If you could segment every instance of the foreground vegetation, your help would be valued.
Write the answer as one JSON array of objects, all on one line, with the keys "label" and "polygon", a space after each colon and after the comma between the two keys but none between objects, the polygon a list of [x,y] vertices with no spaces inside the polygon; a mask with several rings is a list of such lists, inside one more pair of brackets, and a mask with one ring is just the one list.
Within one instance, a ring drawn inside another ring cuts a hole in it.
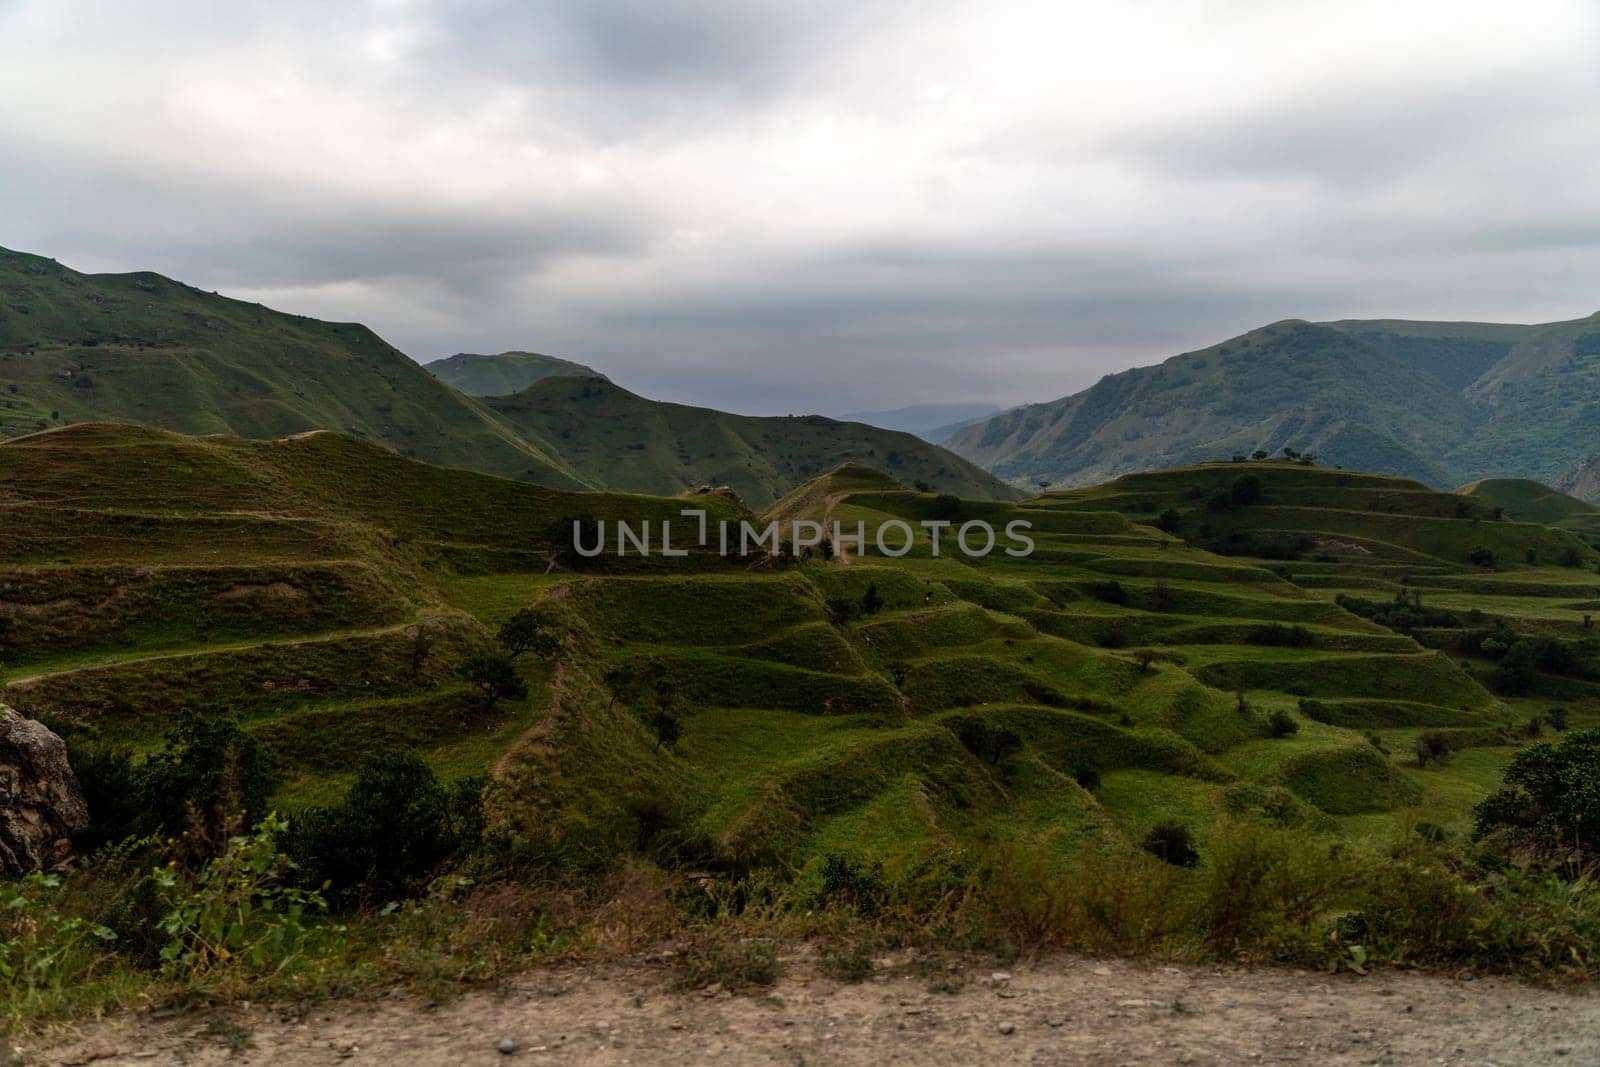
[{"label": "foreground vegetation", "polygon": [[[1482,500],[1289,460],[1238,460],[1136,476],[1021,503],[963,500],[848,466],[790,493],[765,517],[863,523],[869,544],[761,560],[579,558],[565,548],[572,521],[675,519],[685,500],[562,492],[417,464],[337,434],[255,443],[87,425],[1,444],[0,698],[65,736],[95,813],[84,863],[59,883],[21,882],[4,923],[12,1022],[183,997],[331,996],[406,981],[441,990],[549,956],[626,950],[671,937],[686,983],[771,981],[775,938],[816,937],[841,975],[861,977],[880,945],[1028,952],[1044,946],[1367,969],[1386,964],[1481,968],[1587,979],[1598,943],[1585,808],[1562,807],[1560,782],[1591,780],[1600,686],[1594,631],[1600,555],[1572,531],[1513,521]],[[1032,521],[1032,558],[934,556],[925,531],[901,558],[870,548],[885,521]],[[716,517],[752,519],[735,500],[696,496]]]}]

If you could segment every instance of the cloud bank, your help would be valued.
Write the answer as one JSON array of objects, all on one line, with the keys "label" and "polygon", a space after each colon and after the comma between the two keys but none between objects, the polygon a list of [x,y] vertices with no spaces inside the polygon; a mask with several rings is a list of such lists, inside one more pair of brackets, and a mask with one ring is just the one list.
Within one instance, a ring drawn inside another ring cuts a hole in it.
[{"label": "cloud bank", "polygon": [[1534,321],[1588,314],[1600,300],[1600,9],[1586,0],[1307,3],[1153,0],[1134,3],[617,0],[220,4],[0,0],[0,243],[92,270],[149,269],[290,311],[365,322],[419,360],[466,350],[537,349],[595,365],[640,393],[754,413],[837,412],[927,401],[1039,401],[1273,319],[1396,316]]}]

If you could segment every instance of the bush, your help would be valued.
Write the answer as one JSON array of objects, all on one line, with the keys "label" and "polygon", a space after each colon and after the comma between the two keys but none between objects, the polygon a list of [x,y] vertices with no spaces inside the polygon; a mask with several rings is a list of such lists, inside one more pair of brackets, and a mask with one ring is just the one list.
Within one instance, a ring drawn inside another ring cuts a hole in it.
[{"label": "bush", "polygon": [[335,806],[309,809],[300,817],[290,850],[312,884],[330,884],[340,904],[368,903],[402,898],[422,888],[450,857],[477,847],[483,828],[481,797],[484,779],[464,779],[447,790],[417,754],[403,750],[390,750],[365,756],[343,801]]},{"label": "bush", "polygon": [[1445,762],[1451,749],[1450,736],[1440,731],[1428,731],[1418,736],[1414,744],[1414,749],[1418,768],[1427,768],[1430,764],[1439,765]]},{"label": "bush", "polygon": [[1253,474],[1245,474],[1235,479],[1229,491],[1230,501],[1233,506],[1248,506],[1259,502],[1262,496],[1262,483],[1260,478]]},{"label": "bush", "polygon": [[543,616],[532,609],[526,608],[517,610],[500,628],[496,637],[509,656],[516,658],[530,652],[536,653],[536,658],[543,660],[553,658],[561,648],[560,637],[547,623]]},{"label": "bush", "polygon": [[1175,509],[1170,507],[1161,513],[1156,522],[1157,528],[1166,533],[1176,535],[1180,530],[1182,523],[1182,515]]},{"label": "bush", "polygon": [[1300,625],[1288,625],[1274,622],[1260,625],[1252,628],[1247,635],[1247,643],[1268,646],[1304,648],[1314,644],[1315,638],[1311,631]]},{"label": "bush", "polygon": [[777,957],[776,945],[769,939],[759,938],[742,941],[730,941],[713,933],[696,939],[684,953],[680,984],[689,988],[703,988],[717,983],[730,991],[754,986],[763,987],[772,985],[782,973],[782,966]]},{"label": "bush", "polygon": [[1497,564],[1497,558],[1494,552],[1486,547],[1479,546],[1470,550],[1467,555],[1467,562],[1479,567],[1487,569],[1494,569]]},{"label": "bush", "polygon": [[1089,594],[1096,599],[1108,604],[1121,605],[1127,604],[1129,598],[1125,587],[1116,579],[1092,582],[1086,587]]},{"label": "bush", "polygon": [[166,731],[164,748],[145,759],[134,775],[135,825],[143,833],[184,833],[184,850],[193,859],[216,855],[228,840],[261,821],[276,783],[271,755],[231,717],[210,718],[192,712]]},{"label": "bush", "polygon": [[491,711],[501,699],[518,699],[527,696],[527,688],[517,674],[514,663],[509,656],[501,653],[491,653],[471,656],[461,664],[458,672],[460,677],[478,689],[483,697],[485,709]]},{"label": "bush", "polygon": [[324,951],[343,932],[342,928],[315,924],[311,919],[327,907],[320,894],[290,885],[294,865],[276,846],[288,824],[270,815],[248,836],[235,837],[201,872],[192,888],[184,888],[172,867],[155,872],[161,888],[171,895],[171,907],[160,926],[169,939],[160,956],[170,969],[191,981],[215,971],[239,970],[260,976],[282,971],[300,957]]},{"label": "bush", "polygon": [[1199,852],[1195,849],[1191,833],[1187,827],[1176,821],[1170,820],[1158,824],[1149,831],[1141,842],[1141,847],[1147,852],[1166,863],[1181,867],[1194,867],[1199,861]]},{"label": "bush", "polygon": [[831,853],[825,857],[821,868],[822,886],[818,896],[818,904],[822,907],[844,906],[852,908],[863,917],[872,918],[880,914],[888,901],[888,892],[881,863],[866,864],[837,853]]},{"label": "bush", "polygon": [[1266,723],[1266,733],[1273,738],[1283,738],[1297,733],[1299,729],[1299,723],[1291,714],[1282,708],[1273,710]]},{"label": "bush", "polygon": [[1585,730],[1568,735],[1557,745],[1540,742],[1517,753],[1504,775],[1502,788],[1479,803],[1474,810],[1475,836],[1480,838],[1496,832],[1505,836],[1517,847],[1528,850],[1540,859],[1590,861],[1600,856],[1600,730]]}]

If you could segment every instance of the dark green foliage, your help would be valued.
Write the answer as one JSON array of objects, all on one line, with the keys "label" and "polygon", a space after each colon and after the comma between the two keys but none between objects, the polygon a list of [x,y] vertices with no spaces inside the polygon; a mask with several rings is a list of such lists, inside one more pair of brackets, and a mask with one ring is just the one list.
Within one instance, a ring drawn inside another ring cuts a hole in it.
[{"label": "dark green foliage", "polygon": [[1314,635],[1305,626],[1276,623],[1266,623],[1252,628],[1247,635],[1247,643],[1266,646],[1303,648],[1309,647],[1315,643]]},{"label": "dark green foliage", "polygon": [[931,518],[938,520],[954,521],[960,518],[962,514],[962,504],[960,498],[951,493],[941,493],[934,498],[931,508]]},{"label": "dark green foliage", "polygon": [[1422,605],[1420,592],[1409,594],[1401,589],[1391,603],[1385,604],[1343,594],[1336,598],[1338,605],[1353,613],[1372,620],[1390,629],[1409,634],[1423,628],[1455,628],[1461,625],[1460,619],[1453,613],[1445,610],[1427,608]]},{"label": "dark green foliage", "polygon": [[521,698],[527,695],[527,688],[517,674],[514,663],[508,655],[497,653],[474,655],[463,662],[459,670],[460,677],[477,688],[481,695],[486,709],[492,709],[500,700]]},{"label": "dark green foliage", "polygon": [[121,841],[137,833],[144,808],[139,798],[137,769],[131,749],[125,746],[97,744],[68,734],[65,738],[68,745],[69,761],[77,777],[90,813],[90,826],[73,842],[80,852],[91,852],[104,845]]},{"label": "dark green foliage", "polygon": [[962,721],[957,730],[957,737],[965,748],[975,756],[991,766],[999,766],[1007,757],[1021,750],[1023,740],[1015,731],[1005,728],[996,728],[981,719],[974,718]]},{"label": "dark green foliage", "polygon": [[345,904],[381,902],[407,896],[423,887],[450,857],[477,847],[483,828],[481,797],[484,778],[465,779],[446,788],[416,753],[403,750],[388,750],[365,756],[343,801],[335,806],[309,809],[294,820],[290,850],[310,884],[330,883],[334,898]]},{"label": "dark green foliage", "polygon": [[861,600],[861,609],[864,615],[875,615],[880,609],[884,602],[882,597],[879,593],[876,582],[870,582]]},{"label": "dark green foliage", "polygon": [[1127,590],[1118,580],[1109,580],[1092,582],[1087,585],[1086,590],[1090,595],[1101,602],[1117,605],[1124,605],[1128,603],[1129,597]]},{"label": "dark green foliage", "polygon": [[1283,709],[1279,708],[1274,710],[1268,718],[1265,728],[1268,735],[1273,738],[1283,738],[1297,733],[1299,729],[1299,723],[1291,714]]},{"label": "dark green foliage", "polygon": [[514,613],[500,628],[497,635],[498,641],[510,656],[515,658],[531,652],[540,660],[550,659],[556,655],[561,646],[560,637],[540,613],[528,608],[523,608]]},{"label": "dark green foliage", "polygon": [[1489,548],[1482,546],[1477,546],[1468,551],[1466,560],[1473,565],[1487,569],[1494,569],[1497,564],[1496,554]]},{"label": "dark green foliage", "polygon": [[1518,752],[1505,773],[1503,788],[1479,803],[1474,812],[1476,835],[1480,837],[1503,831],[1517,847],[1526,848],[1545,861],[1592,860],[1600,856],[1600,730],[1587,730],[1569,734],[1559,744],[1539,743]]},{"label": "dark green foliage", "polygon": [[1563,706],[1555,706],[1550,708],[1545,717],[1554,731],[1563,733],[1569,726],[1570,718],[1568,710]]},{"label": "dark green foliage", "polygon": [[818,902],[822,907],[843,906],[853,908],[857,913],[869,918],[877,916],[888,902],[888,891],[881,862],[866,864],[837,853],[831,853],[824,857],[821,869],[822,883]]},{"label": "dark green foliage", "polygon": [[1099,788],[1102,782],[1101,772],[1092,765],[1086,765],[1075,769],[1073,776],[1077,784],[1086,790],[1092,791]]},{"label": "dark green foliage", "polygon": [[210,856],[220,849],[228,838],[257,823],[267,811],[267,803],[277,784],[271,755],[231,717],[190,714],[166,731],[164,748],[150,756],[138,767],[134,789],[140,812],[136,825],[145,833],[186,833],[187,850],[194,856]]},{"label": "dark green foliage", "polygon": [[1174,508],[1168,508],[1161,513],[1156,522],[1157,528],[1169,534],[1177,534],[1180,530],[1182,522],[1182,515]]},{"label": "dark green foliage", "polygon": [[1230,504],[1241,507],[1256,504],[1261,500],[1263,491],[1261,478],[1253,474],[1246,474],[1238,477],[1232,484],[1229,491]]},{"label": "dark green foliage", "polygon": [[1428,731],[1418,736],[1414,743],[1414,752],[1418,768],[1425,768],[1431,765],[1442,765],[1448,757],[1452,747],[1449,735],[1441,731]]},{"label": "dark green foliage", "polygon": [[1197,865],[1200,857],[1194,845],[1192,835],[1186,826],[1174,820],[1167,820],[1153,827],[1142,840],[1141,847],[1147,852],[1166,863],[1181,867],[1193,867]]}]

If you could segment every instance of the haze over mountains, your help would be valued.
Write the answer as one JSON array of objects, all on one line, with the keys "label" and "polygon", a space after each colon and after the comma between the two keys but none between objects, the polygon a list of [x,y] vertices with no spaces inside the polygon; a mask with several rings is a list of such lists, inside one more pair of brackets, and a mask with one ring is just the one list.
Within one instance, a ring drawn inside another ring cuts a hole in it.
[{"label": "haze over mountains", "polygon": [[1274,323],[1213,346],[1106,377],[1088,390],[1050,402],[1015,408],[957,431],[945,442],[951,449],[1019,486],[1045,479],[1060,485],[1085,485],[1133,471],[1289,448],[1314,453],[1323,463],[1408,476],[1441,488],[1491,476],[1531,477],[1592,501],[1600,499],[1595,470],[1600,459],[1600,314],[1583,319],[1539,325],[1350,320],[1319,324],[1296,320]]}]

